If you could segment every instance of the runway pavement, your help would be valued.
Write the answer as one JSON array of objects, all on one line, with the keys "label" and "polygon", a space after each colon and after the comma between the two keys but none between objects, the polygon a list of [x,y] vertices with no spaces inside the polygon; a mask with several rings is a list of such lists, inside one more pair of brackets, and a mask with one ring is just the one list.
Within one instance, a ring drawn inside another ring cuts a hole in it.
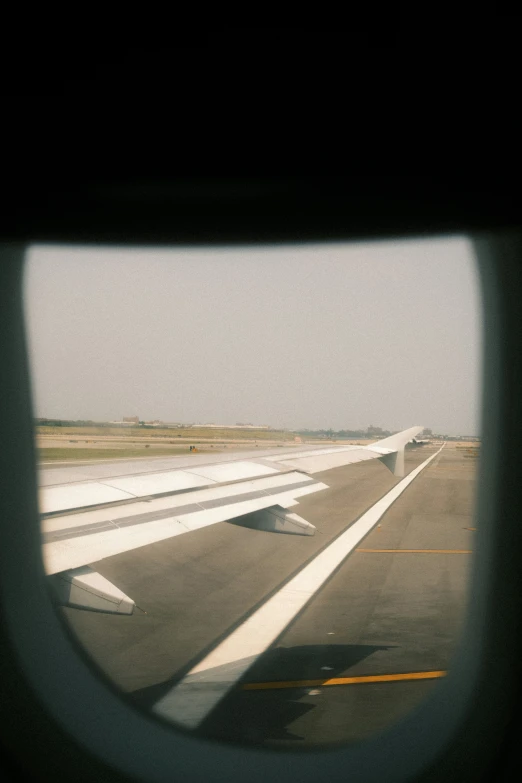
[{"label": "runway pavement", "polygon": [[[476,462],[448,444],[382,517],[380,525],[364,539],[275,643],[261,656],[197,729],[199,735],[238,742],[294,747],[356,741],[385,727],[416,705],[449,668],[462,623],[474,538],[473,508]],[[88,612],[69,608],[62,610],[77,638],[108,677],[135,704],[150,710],[198,662],[398,482],[376,459],[314,475],[331,488],[301,500],[295,511],[318,527],[315,537],[277,535],[224,523],[97,562],[96,569],[136,601],[139,609],[130,617]],[[436,450],[423,447],[407,451],[406,470],[411,471]]]}]

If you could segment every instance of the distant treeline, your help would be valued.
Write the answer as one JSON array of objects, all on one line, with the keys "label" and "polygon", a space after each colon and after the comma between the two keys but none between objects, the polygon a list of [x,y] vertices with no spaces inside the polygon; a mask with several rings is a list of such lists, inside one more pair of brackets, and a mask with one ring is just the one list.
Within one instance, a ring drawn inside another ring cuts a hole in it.
[{"label": "distant treeline", "polygon": [[344,430],[335,431],[331,429],[325,430],[313,430],[305,429],[297,431],[297,434],[307,437],[324,437],[332,439],[360,439],[385,438],[395,433],[376,427],[371,426],[364,430]]},{"label": "distant treeline", "polygon": [[113,428],[118,426],[127,427],[139,426],[146,428],[154,429],[153,425],[147,424],[140,421],[139,423],[128,425],[118,422],[97,422],[90,420],[65,420],[41,418],[35,418],[35,426],[65,427],[96,427]]},{"label": "distant treeline", "polygon": [[107,422],[96,422],[89,420],[65,420],[41,418],[35,418],[35,425],[40,426],[66,427],[81,426],[94,426],[98,427],[109,426]]}]

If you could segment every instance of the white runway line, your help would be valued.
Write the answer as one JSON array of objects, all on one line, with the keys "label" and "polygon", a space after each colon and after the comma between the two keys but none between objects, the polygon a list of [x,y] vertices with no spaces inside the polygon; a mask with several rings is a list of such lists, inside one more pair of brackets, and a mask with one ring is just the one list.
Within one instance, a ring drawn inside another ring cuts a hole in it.
[{"label": "white runway line", "polygon": [[390,506],[419,474],[442,451],[443,447],[416,468],[316,557],[213,650],[161,699],[153,707],[154,713],[191,729],[197,728],[210,712],[266,650],[282,633],[288,625],[310,600],[335,570],[377,523]]}]

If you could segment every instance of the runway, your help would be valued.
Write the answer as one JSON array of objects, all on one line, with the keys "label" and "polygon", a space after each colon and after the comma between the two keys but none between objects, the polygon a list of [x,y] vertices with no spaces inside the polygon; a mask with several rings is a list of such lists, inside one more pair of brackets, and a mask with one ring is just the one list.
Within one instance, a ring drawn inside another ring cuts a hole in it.
[{"label": "runway", "polygon": [[[380,521],[269,648],[194,730],[201,736],[238,742],[294,747],[356,741],[382,729],[414,707],[446,673],[462,626],[473,546],[473,509],[476,464],[448,444],[393,504]],[[134,599],[140,609],[130,617],[63,609],[76,636],[108,678],[135,704],[152,710],[186,674],[367,511],[399,482],[376,460],[330,470],[314,477],[327,483],[331,489],[301,499],[295,510],[318,528],[315,537],[286,536],[245,528],[229,521],[97,562],[96,569]],[[437,450],[426,447],[407,450],[406,471],[412,471]]]}]

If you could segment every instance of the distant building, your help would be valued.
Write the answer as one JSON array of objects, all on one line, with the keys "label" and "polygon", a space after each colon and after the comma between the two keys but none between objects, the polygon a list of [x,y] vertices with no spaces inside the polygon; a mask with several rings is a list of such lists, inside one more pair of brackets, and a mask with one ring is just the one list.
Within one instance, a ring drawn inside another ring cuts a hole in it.
[{"label": "distant building", "polygon": [[139,424],[139,418],[138,416],[126,417],[124,415],[123,419],[123,423],[130,423]]}]

